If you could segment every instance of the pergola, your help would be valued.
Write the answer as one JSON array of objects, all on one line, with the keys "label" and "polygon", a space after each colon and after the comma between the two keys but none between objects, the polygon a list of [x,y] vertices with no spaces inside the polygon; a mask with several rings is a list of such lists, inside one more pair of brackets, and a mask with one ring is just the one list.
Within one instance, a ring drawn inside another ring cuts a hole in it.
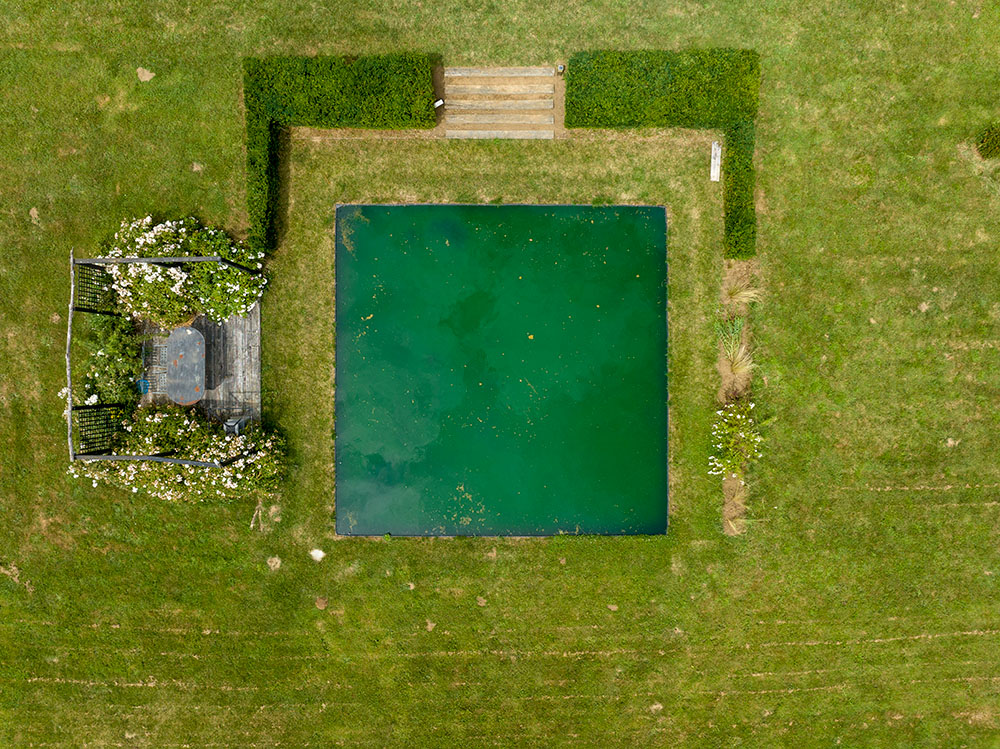
[{"label": "pergola", "polygon": [[74,313],[115,316],[120,316],[114,305],[111,290],[112,280],[106,268],[116,264],[154,264],[164,266],[177,266],[190,263],[214,263],[225,265],[251,275],[260,273],[221,256],[159,257],[103,257],[77,258],[70,252],[70,299],[68,310],[66,354],[67,398],[67,435],[70,460],[97,461],[101,460],[158,462],[208,468],[221,468],[251,453],[242,453],[221,461],[204,461],[175,457],[175,451],[149,455],[125,455],[113,453],[113,437],[123,429],[123,421],[130,416],[126,403],[91,403],[73,405],[72,354]]}]

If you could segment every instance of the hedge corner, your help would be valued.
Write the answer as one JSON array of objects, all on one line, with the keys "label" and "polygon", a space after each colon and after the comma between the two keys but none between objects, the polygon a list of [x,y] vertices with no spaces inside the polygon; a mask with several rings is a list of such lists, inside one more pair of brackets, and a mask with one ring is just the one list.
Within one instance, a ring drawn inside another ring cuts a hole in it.
[{"label": "hedge corner", "polygon": [[277,135],[281,128],[291,126],[376,128],[383,129],[432,128],[435,124],[433,70],[440,62],[440,55],[420,53],[395,53],[351,58],[341,56],[244,58],[243,63],[247,197],[249,228],[248,243],[255,249],[267,252],[273,247],[275,205],[278,177]]},{"label": "hedge corner", "polygon": [[753,163],[755,136],[754,120],[758,111],[760,74],[759,55],[753,50],[721,48],[679,51],[597,51],[577,53],[570,58],[566,75],[566,127],[606,128],[655,127],[679,127],[723,130],[726,137],[723,190],[725,239],[724,252],[728,258],[745,258],[755,255],[756,221],[754,205],[755,176]]}]

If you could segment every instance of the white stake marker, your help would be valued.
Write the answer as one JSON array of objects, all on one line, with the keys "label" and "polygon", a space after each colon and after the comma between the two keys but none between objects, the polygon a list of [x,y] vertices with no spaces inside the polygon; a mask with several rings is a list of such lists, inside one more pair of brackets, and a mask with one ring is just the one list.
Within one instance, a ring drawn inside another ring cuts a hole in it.
[{"label": "white stake marker", "polygon": [[721,165],[721,147],[718,141],[712,141],[711,160],[711,164],[710,177],[711,181],[716,182],[720,181]]}]

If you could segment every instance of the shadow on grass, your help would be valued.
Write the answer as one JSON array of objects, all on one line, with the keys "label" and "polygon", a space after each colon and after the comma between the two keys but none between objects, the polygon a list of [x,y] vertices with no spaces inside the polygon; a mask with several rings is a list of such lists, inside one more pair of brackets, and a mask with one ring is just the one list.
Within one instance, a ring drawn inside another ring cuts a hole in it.
[{"label": "shadow on grass", "polygon": [[274,152],[278,177],[277,184],[277,194],[274,207],[273,222],[274,246],[279,247],[283,245],[287,236],[290,188],[291,140],[291,132],[289,127],[281,127],[277,132]]}]

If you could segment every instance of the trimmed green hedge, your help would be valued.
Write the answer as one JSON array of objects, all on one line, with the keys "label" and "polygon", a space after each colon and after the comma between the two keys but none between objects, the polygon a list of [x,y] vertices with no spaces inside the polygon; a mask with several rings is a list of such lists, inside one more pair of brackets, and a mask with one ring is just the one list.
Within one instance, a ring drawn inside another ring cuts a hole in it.
[{"label": "trimmed green hedge", "polygon": [[429,128],[435,126],[433,72],[438,58],[429,54],[399,53],[355,58],[335,57],[290,57],[246,58],[244,62],[244,98],[246,113],[247,195],[250,228],[248,241],[254,249],[268,251],[273,245],[274,202],[277,194],[278,161],[276,150],[278,129],[289,126],[380,128],[388,129]]},{"label": "trimmed green hedge", "polygon": [[566,75],[566,127],[656,127],[723,128],[734,122],[754,118],[757,111],[760,70],[757,53],[749,50],[725,49],[677,51],[601,51],[577,53],[570,58]]},{"label": "trimmed green hedge", "polygon": [[756,220],[753,195],[755,182],[753,159],[755,136],[754,119],[757,113],[760,70],[758,54],[751,50],[717,48],[676,52],[662,51],[595,51],[575,54],[569,60],[566,77],[566,126],[600,128],[653,127],[679,127],[721,129],[726,135],[723,165],[724,178],[725,250],[726,257],[749,257],[755,254]]}]

